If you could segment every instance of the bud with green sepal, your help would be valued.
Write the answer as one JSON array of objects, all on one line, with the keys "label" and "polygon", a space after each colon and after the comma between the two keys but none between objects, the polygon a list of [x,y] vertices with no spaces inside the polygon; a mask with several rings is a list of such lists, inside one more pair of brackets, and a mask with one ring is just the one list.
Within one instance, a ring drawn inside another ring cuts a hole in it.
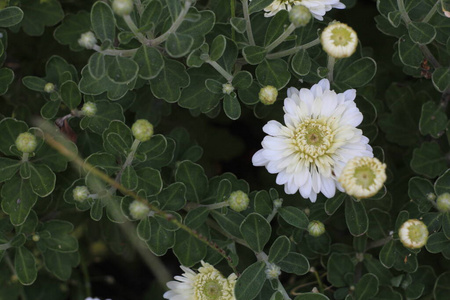
[{"label": "bud with green sepal", "polygon": [[55,86],[54,84],[49,82],[50,83],[46,83],[44,87],[44,91],[47,93],[53,93],[55,90]]},{"label": "bud with green sepal", "polygon": [[310,235],[316,237],[318,237],[325,233],[325,227],[323,223],[319,221],[315,220],[309,223],[307,228]]},{"label": "bud with green sepal", "polygon": [[19,134],[19,135],[16,139],[15,144],[18,150],[23,153],[31,153],[36,149],[37,145],[37,141],[36,137],[32,134],[28,132],[26,132]]},{"label": "bud with green sepal", "polygon": [[250,202],[249,198],[247,194],[240,190],[231,193],[227,201],[231,209],[237,212],[239,212],[243,211],[248,208],[249,202]]},{"label": "bud with green sepal", "polygon": [[278,90],[274,87],[269,85],[270,86],[264,86],[264,87],[260,89],[260,91],[258,95],[259,96],[259,100],[265,105],[272,105],[277,99],[278,94]]},{"label": "bud with green sepal", "polygon": [[136,200],[134,200],[129,206],[129,211],[132,218],[138,220],[143,219],[149,215],[150,209],[147,205],[140,201]]},{"label": "bud with green sepal", "polygon": [[443,193],[437,197],[436,204],[438,210],[445,213],[450,211],[450,193]]},{"label": "bud with green sepal", "polygon": [[97,112],[97,107],[95,103],[89,101],[85,103],[82,108],[81,111],[83,115],[90,117],[94,116]]},{"label": "bud with green sepal", "polygon": [[266,274],[266,278],[270,280],[275,279],[277,279],[281,273],[281,268],[275,264],[271,263],[267,263],[266,265],[265,274]]},{"label": "bud with green sepal", "polygon": [[78,186],[73,189],[73,196],[74,200],[80,202],[84,202],[89,197],[90,193],[87,187],[85,186]]},{"label": "bud with green sepal", "polygon": [[121,16],[129,15],[133,10],[133,1],[131,0],[114,0],[112,4],[113,11],[118,15]]},{"label": "bud with green sepal", "polygon": [[233,85],[229,83],[226,83],[222,85],[222,91],[224,94],[228,94],[228,95],[232,93],[234,90],[234,89]]},{"label": "bud with green sepal", "polygon": [[80,38],[78,40],[78,44],[83,47],[87,49],[93,49],[96,44],[97,41],[95,36],[93,32],[89,31],[88,32],[81,34]]},{"label": "bud with green sepal", "polygon": [[294,24],[297,27],[302,27],[307,25],[310,21],[312,16],[309,9],[306,7],[302,5],[296,5],[290,10],[289,15],[289,19],[293,25]]},{"label": "bud with green sepal", "polygon": [[152,136],[154,132],[153,126],[151,123],[144,119],[138,119],[132,126],[132,133],[135,138],[141,142],[144,142],[149,140]]}]

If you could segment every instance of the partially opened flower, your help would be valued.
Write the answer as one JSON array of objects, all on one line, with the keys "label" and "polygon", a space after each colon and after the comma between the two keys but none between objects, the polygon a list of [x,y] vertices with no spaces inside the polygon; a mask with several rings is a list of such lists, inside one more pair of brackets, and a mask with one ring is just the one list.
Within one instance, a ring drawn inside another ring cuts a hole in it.
[{"label": "partially opened flower", "polygon": [[174,277],[176,281],[171,281],[166,284],[170,290],[163,294],[164,299],[177,300],[235,300],[234,289],[237,276],[233,273],[226,279],[221,273],[211,265],[202,261],[202,267],[199,268],[197,273],[187,267],[181,266],[181,268],[185,273],[181,276],[176,276]]},{"label": "partially opened flower", "polygon": [[265,13],[264,17],[272,17],[281,10],[285,10],[290,11],[294,5],[302,5],[308,8],[314,17],[319,20],[323,20],[323,16],[329,11],[333,8],[342,9],[346,6],[338,0],[274,0],[271,4],[264,9]]},{"label": "partially opened flower", "polygon": [[322,192],[326,197],[330,198],[334,196],[336,188],[343,190],[337,180],[347,162],[354,157],[361,156],[373,157],[372,149],[368,144],[369,139],[362,135],[362,131],[356,128],[361,122],[363,118],[355,103],[356,91],[352,89],[339,94],[330,89],[330,85],[328,79],[324,79],[310,89],[303,88],[300,91],[294,88],[289,88],[284,103],[284,125],[276,121],[269,121],[262,129],[268,134],[262,141],[263,148],[254,154],[252,161],[255,166],[265,166],[270,173],[278,174],[276,180],[277,184],[284,185],[286,194],[292,194],[299,192],[303,197],[315,202],[318,193]]},{"label": "partially opened flower", "polygon": [[382,188],[384,183],[386,180],[386,164],[380,162],[377,158],[369,157],[355,157],[347,163],[339,179],[340,182],[346,193],[359,199],[368,198],[373,196]]},{"label": "partially opened flower", "polygon": [[426,225],[422,221],[415,219],[410,219],[403,223],[399,230],[399,236],[400,240],[405,247],[412,249],[417,249],[423,247],[427,242],[429,233]]},{"label": "partially opened flower", "polygon": [[329,56],[336,58],[343,58],[350,57],[356,50],[358,43],[358,38],[356,32],[352,28],[345,24],[338,22],[334,22],[328,26],[324,29],[321,35],[321,43],[324,50]]}]

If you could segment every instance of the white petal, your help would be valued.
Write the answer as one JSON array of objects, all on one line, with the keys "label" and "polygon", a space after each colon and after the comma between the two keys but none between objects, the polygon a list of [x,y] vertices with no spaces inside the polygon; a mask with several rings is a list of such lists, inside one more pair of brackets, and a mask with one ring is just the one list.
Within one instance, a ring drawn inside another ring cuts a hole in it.
[{"label": "white petal", "polygon": [[290,97],[294,94],[298,94],[299,91],[297,91],[299,90],[293,87],[289,87],[291,88],[288,88],[287,93],[287,97],[292,98]]},{"label": "white petal", "polygon": [[263,155],[264,149],[260,149],[253,155],[252,160],[252,164],[255,166],[264,166],[268,163],[267,159],[265,159]]},{"label": "white petal", "polygon": [[263,127],[263,131],[268,134],[274,136],[278,135],[283,125],[277,121],[271,120]]}]

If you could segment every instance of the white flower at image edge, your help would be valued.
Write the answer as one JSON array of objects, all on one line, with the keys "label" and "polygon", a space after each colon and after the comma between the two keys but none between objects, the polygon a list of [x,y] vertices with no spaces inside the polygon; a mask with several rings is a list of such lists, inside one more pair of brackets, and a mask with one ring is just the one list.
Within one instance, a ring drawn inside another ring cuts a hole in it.
[{"label": "white flower at image edge", "polygon": [[177,281],[171,281],[167,283],[167,286],[170,290],[164,293],[163,298],[171,300],[235,300],[234,289],[237,277],[233,272],[227,279],[221,273],[211,265],[202,261],[201,260],[202,267],[198,268],[198,274],[189,268],[182,266],[180,266],[184,273],[180,276],[176,276],[173,278]]},{"label": "white flower at image edge", "polygon": [[263,127],[263,131],[268,134],[262,141],[262,149],[256,152],[252,158],[253,166],[264,166],[272,174],[277,174],[276,183],[284,186],[285,192],[291,195],[299,191],[303,198],[309,198],[312,202],[316,202],[317,194],[321,192],[328,198],[334,197],[336,189],[345,191],[337,180],[346,164],[350,159],[360,156],[373,157],[372,148],[368,145],[369,139],[362,135],[362,130],[355,128],[363,121],[363,116],[355,104],[356,91],[351,89],[339,94],[330,89],[330,83],[326,78],[309,89],[303,88],[299,91],[295,88],[288,88],[287,97],[284,101],[284,125],[274,120],[270,121]]},{"label": "white flower at image edge", "polygon": [[272,17],[281,10],[285,10],[290,11],[294,5],[302,5],[308,8],[314,17],[319,20],[323,20],[323,16],[329,11],[333,8],[344,9],[345,5],[338,0],[275,0],[268,6],[263,10],[267,13],[264,14],[265,17]]}]

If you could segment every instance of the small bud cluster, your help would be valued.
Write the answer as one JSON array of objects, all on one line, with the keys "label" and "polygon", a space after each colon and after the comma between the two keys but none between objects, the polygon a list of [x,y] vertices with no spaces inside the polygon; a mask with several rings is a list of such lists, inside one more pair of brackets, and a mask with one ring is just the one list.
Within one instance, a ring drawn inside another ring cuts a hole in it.
[{"label": "small bud cluster", "polygon": [[83,106],[81,110],[84,115],[90,117],[94,116],[97,112],[97,107],[95,103],[93,102],[87,101]]},{"label": "small bud cluster", "polygon": [[147,205],[146,205],[140,201],[136,200],[134,200],[129,206],[130,215],[135,219],[139,220],[144,218],[149,215],[150,209]]},{"label": "small bud cluster", "polygon": [[133,1],[131,0],[114,0],[112,4],[113,11],[118,15],[121,16],[129,15],[133,10]]},{"label": "small bud cluster", "polygon": [[272,86],[266,86],[262,88],[261,87],[259,94],[259,100],[265,105],[269,105],[273,104],[277,100],[278,92],[276,88]]},{"label": "small bud cluster", "polygon": [[47,82],[49,83],[46,83],[44,87],[44,91],[47,93],[51,93],[55,91],[55,85],[53,83]]},{"label": "small bud cluster", "polygon": [[78,186],[73,189],[73,197],[75,201],[82,202],[86,200],[89,197],[90,193],[87,187],[85,186]]},{"label": "small bud cluster", "polygon": [[307,228],[310,235],[316,237],[321,236],[324,232],[325,234],[325,226],[322,222],[318,221],[314,220],[316,221],[312,221],[309,223]]},{"label": "small bud cluster", "polygon": [[81,34],[80,38],[78,40],[78,44],[83,47],[87,49],[93,49],[96,44],[96,38],[93,32],[89,31],[88,32]]},{"label": "small bud cluster", "polygon": [[226,83],[222,85],[222,91],[224,94],[228,94],[228,95],[232,93],[234,91],[234,87],[230,83]]},{"label": "small bud cluster", "polygon": [[450,211],[450,193],[443,193],[437,197],[436,205],[439,211],[444,212],[444,213]]},{"label": "small bud cluster", "polygon": [[237,212],[239,212],[243,211],[248,208],[249,202],[249,198],[247,194],[240,190],[231,193],[227,201],[228,202],[231,209]]},{"label": "small bud cluster", "polygon": [[34,151],[36,149],[37,145],[37,141],[36,137],[32,134],[28,132],[24,132],[24,133],[19,134],[15,142],[15,144],[17,148],[20,152],[26,153],[30,153]]},{"label": "small bud cluster", "polygon": [[306,26],[310,21],[312,17],[310,10],[306,7],[302,5],[296,5],[290,10],[289,15],[289,19],[291,23],[298,27]]},{"label": "small bud cluster", "polygon": [[273,279],[277,279],[281,273],[281,271],[280,267],[275,264],[271,263],[267,263],[265,271],[266,277],[266,278],[270,280]]},{"label": "small bud cluster", "polygon": [[154,132],[153,126],[151,123],[144,119],[138,119],[132,126],[132,133],[134,137],[138,140],[142,142],[148,141],[152,136]]}]

